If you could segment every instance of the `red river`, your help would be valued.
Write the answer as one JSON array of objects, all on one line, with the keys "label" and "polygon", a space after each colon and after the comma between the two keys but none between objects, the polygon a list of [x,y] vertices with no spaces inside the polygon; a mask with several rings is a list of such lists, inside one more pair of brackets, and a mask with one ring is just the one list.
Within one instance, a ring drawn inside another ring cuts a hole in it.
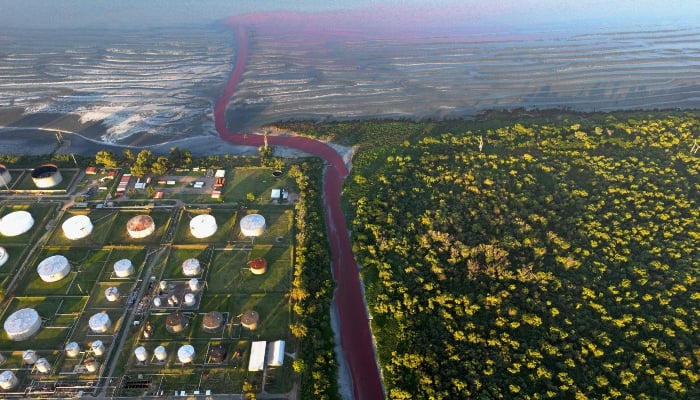
[{"label": "red river", "polygon": [[[351,250],[350,238],[346,226],[345,218],[340,208],[340,198],[343,181],[348,174],[348,170],[339,154],[327,144],[306,137],[292,136],[268,136],[268,144],[297,149],[322,158],[327,162],[323,183],[325,214],[331,248],[333,274],[337,284],[334,298],[340,329],[341,345],[351,375],[354,398],[360,400],[375,400],[384,399],[384,392],[375,356],[373,343],[360,282],[358,267]],[[264,135],[236,133],[229,131],[226,123],[225,114],[229,103],[240,81],[245,68],[248,55],[248,38],[246,27],[229,20],[228,25],[233,29],[238,47],[235,64],[224,92],[215,105],[214,115],[216,128],[222,139],[235,144],[253,146],[261,146],[264,142]]]}]

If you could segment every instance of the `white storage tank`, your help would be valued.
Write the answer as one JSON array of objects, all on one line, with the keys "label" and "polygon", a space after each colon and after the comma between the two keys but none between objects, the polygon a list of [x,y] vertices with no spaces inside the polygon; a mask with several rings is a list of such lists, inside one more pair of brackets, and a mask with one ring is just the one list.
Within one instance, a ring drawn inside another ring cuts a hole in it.
[{"label": "white storage tank", "polygon": [[5,165],[1,164],[0,165],[0,190],[6,190],[9,185],[12,179],[11,175],[9,171]]},{"label": "white storage tank", "polygon": [[134,350],[134,354],[136,358],[139,362],[145,362],[148,358],[148,351],[143,346],[139,346]]},{"label": "white storage tank", "polygon": [[7,251],[4,247],[0,247],[0,266],[4,265],[8,260],[9,259],[9,255]]},{"label": "white storage tank", "polygon": [[90,373],[94,373],[98,370],[99,366],[99,364],[95,359],[91,358],[88,358],[84,363],[86,370]]},{"label": "white storage tank", "polygon": [[67,276],[71,270],[71,266],[66,257],[61,255],[54,255],[42,260],[37,267],[37,271],[41,279],[45,282],[50,283],[59,281]]},{"label": "white storage tank", "polygon": [[182,265],[182,269],[183,275],[188,276],[196,276],[201,274],[201,268],[199,260],[195,258],[191,258],[184,261]]},{"label": "white storage tank", "polygon": [[163,362],[167,359],[167,352],[164,346],[163,347],[162,345],[155,348],[154,353],[155,356],[158,361]]},{"label": "white storage tank", "polygon": [[25,364],[32,365],[36,363],[38,359],[38,356],[36,352],[32,350],[27,350],[23,352],[22,358]]},{"label": "white storage tank", "polygon": [[36,311],[31,308],[25,308],[17,311],[10,315],[6,320],[4,324],[4,329],[10,339],[14,341],[22,341],[28,339],[38,332],[41,327],[41,319]]},{"label": "white storage tank", "polygon": [[194,216],[190,222],[190,230],[193,237],[201,239],[209,237],[215,234],[218,228],[215,218],[212,215],[206,214]]},{"label": "white storage tank", "polygon": [[179,361],[184,364],[193,362],[195,357],[195,351],[192,345],[183,345],[178,349],[178,353],[177,353]]},{"label": "white storage tank", "polygon": [[151,216],[143,214],[132,217],[127,223],[127,231],[130,237],[137,239],[147,237],[155,231],[155,225],[154,221]]},{"label": "white storage tank", "polygon": [[96,340],[92,342],[91,347],[92,352],[97,356],[101,356],[105,354],[106,348],[104,344],[101,340]]},{"label": "white storage tank", "polygon": [[168,285],[167,281],[163,281],[165,280],[161,281],[160,280],[159,286],[160,290],[166,290],[168,286]]},{"label": "white storage tank", "polygon": [[31,177],[34,182],[35,186],[40,189],[45,189],[52,188],[56,186],[62,182],[62,176],[60,171],[55,164],[45,164],[40,166],[33,169],[31,173]]},{"label": "white storage tank", "polygon": [[160,298],[161,297],[155,297],[153,300],[153,306],[156,307],[161,307],[162,302]]},{"label": "white storage tank", "polygon": [[69,218],[62,224],[62,228],[63,232],[67,239],[72,240],[76,240],[81,239],[87,237],[91,233],[93,229],[93,225],[89,217],[85,215],[76,215]]},{"label": "white storage tank", "polygon": [[79,344],[76,342],[69,342],[65,347],[65,352],[67,357],[71,358],[75,358],[79,356],[81,350]]},{"label": "white storage tank", "polygon": [[199,281],[197,278],[193,278],[189,280],[188,284],[191,291],[196,292],[200,290],[200,286]]},{"label": "white storage tank", "polygon": [[265,231],[266,227],[266,223],[265,219],[262,215],[258,214],[250,214],[243,217],[240,222],[240,228],[243,235],[250,237],[256,237],[262,235]]},{"label": "white storage tank", "polygon": [[196,302],[196,298],[194,294],[190,293],[187,293],[184,297],[184,305],[188,307],[194,306]]},{"label": "white storage tank", "polygon": [[89,320],[89,326],[92,331],[96,333],[105,333],[110,329],[112,324],[109,315],[105,312],[101,312],[93,315]]},{"label": "white storage tank", "polygon": [[117,277],[124,278],[128,277],[134,273],[134,267],[132,263],[129,259],[122,259],[115,262],[113,268],[114,268],[114,272]]},{"label": "white storage tank", "polygon": [[11,237],[20,235],[30,230],[34,224],[35,221],[30,213],[26,211],[15,211],[3,216],[0,220],[0,235]]},{"label": "white storage tank", "polygon": [[115,287],[108,287],[105,291],[105,295],[106,299],[110,302],[114,302],[118,300],[119,298],[119,293],[117,288]]},{"label": "white storage tank", "polygon": [[0,389],[4,390],[8,390],[12,389],[18,385],[18,379],[12,371],[5,371],[0,374]]},{"label": "white storage tank", "polygon": [[51,372],[51,365],[46,358],[41,358],[36,361],[35,366],[37,370],[41,373],[45,373],[46,374]]}]

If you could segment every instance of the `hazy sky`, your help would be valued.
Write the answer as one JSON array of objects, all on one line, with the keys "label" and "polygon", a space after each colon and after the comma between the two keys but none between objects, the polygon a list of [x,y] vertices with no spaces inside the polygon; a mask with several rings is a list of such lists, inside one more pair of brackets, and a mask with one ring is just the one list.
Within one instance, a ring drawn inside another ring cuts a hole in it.
[{"label": "hazy sky", "polygon": [[228,16],[243,13],[286,10],[293,11],[315,11],[342,10],[373,7],[388,7],[412,10],[430,9],[444,11],[446,18],[462,17],[482,24],[497,23],[502,26],[523,27],[576,24],[628,25],[633,24],[696,24],[700,19],[700,1],[694,0],[358,0],[117,0],[0,0],[0,25],[7,27],[112,27],[138,27],[172,25],[191,23],[202,24],[213,22]]}]

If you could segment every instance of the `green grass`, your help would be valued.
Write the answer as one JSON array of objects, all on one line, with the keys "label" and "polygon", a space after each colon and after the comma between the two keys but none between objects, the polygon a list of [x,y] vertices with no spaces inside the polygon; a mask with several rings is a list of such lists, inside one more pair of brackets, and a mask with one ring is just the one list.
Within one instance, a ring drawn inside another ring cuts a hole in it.
[{"label": "green grass", "polygon": [[[124,211],[119,211],[111,229],[107,240],[107,244],[149,245],[159,244],[162,237],[169,225],[171,213],[168,211],[142,209],[144,210]],[[131,218],[142,214],[150,215],[153,218],[155,226],[155,231],[150,235],[144,238],[136,239],[130,237],[126,228],[127,223]]]},{"label": "green grass", "polygon": [[[267,207],[254,210],[247,210],[246,213],[241,213],[240,218],[243,218],[245,215],[257,213],[261,215],[265,218],[266,226],[266,231],[261,235],[254,239],[255,243],[268,244],[273,244],[285,246],[291,245],[292,241],[292,236],[293,210],[276,206],[271,207]],[[249,239],[242,235],[238,223],[235,228],[234,237],[238,240],[244,240]]]},{"label": "green grass", "polygon": [[290,317],[289,301],[286,295],[273,294],[267,295],[258,293],[247,296],[243,296],[235,298],[233,310],[234,315],[239,315],[248,310],[253,310],[259,313],[260,319],[257,330],[252,331],[242,328],[241,337],[253,340],[271,340],[287,339],[291,336],[289,331]]},{"label": "green grass", "polygon": [[207,275],[207,293],[237,293],[240,289],[240,283],[243,276],[248,275],[252,275],[246,267],[246,263],[249,259],[249,252],[244,250],[242,251],[235,250],[233,251],[219,251],[215,252],[210,270]]},{"label": "green grass", "polygon": [[[175,235],[174,243],[179,244],[224,244],[230,241],[237,219],[237,210],[230,208],[213,208],[210,213],[205,210],[187,210],[180,215]],[[191,236],[189,224],[191,219],[200,214],[211,214],[215,219],[218,227],[216,233],[209,237],[200,239]]]},{"label": "green grass", "polygon": [[[269,245],[254,245],[252,252],[244,251],[216,251],[214,258],[213,265],[207,278],[208,293],[235,293],[288,292],[291,286],[291,247],[277,247]],[[262,275],[255,275],[247,268],[247,262],[256,257],[265,257],[269,263],[266,273]]]},{"label": "green grass", "polygon": [[[106,240],[115,223],[118,213],[116,210],[97,209],[99,210],[75,210],[65,213],[51,237],[47,242],[50,246],[98,247],[101,246]],[[62,224],[68,219],[76,215],[88,215],[93,225],[93,230],[87,237],[76,240],[68,240],[63,233]]]},{"label": "green grass", "polygon": [[262,203],[269,203],[271,190],[277,188],[288,188],[295,187],[294,181],[285,174],[280,178],[276,178],[272,176],[273,169],[269,168],[251,167],[238,167],[227,178],[227,184],[222,192],[222,196],[228,201],[235,201],[248,204],[246,197],[248,193],[253,193],[257,203],[262,199]]},{"label": "green grass", "polygon": [[202,274],[206,274],[206,269],[209,268],[209,260],[210,250],[206,248],[196,249],[185,249],[176,248],[171,249],[165,262],[165,268],[161,279],[170,280],[174,279],[187,280],[191,278],[186,276],[182,273],[182,265],[185,260],[192,258],[198,259],[200,263],[200,267],[203,271]]}]

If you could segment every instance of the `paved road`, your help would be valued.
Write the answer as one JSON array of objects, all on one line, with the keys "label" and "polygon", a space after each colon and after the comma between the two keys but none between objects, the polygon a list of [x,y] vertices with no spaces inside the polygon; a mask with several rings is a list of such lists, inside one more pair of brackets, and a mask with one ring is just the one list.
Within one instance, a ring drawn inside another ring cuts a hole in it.
[{"label": "paved road", "polygon": [[[326,144],[309,138],[294,136],[268,136],[268,144],[296,149],[323,158],[327,163],[323,186],[325,213],[332,253],[333,272],[337,285],[334,300],[336,305],[341,333],[341,344],[352,379],[354,398],[360,400],[368,399],[373,400],[384,399],[384,392],[379,373],[360,282],[358,268],[351,250],[350,240],[344,216],[340,207],[340,197],[343,181],[348,174],[348,170],[339,154]],[[232,19],[227,24],[233,29],[238,47],[236,62],[224,92],[215,105],[215,126],[222,139],[237,144],[253,146],[261,146],[265,142],[262,135],[236,133],[228,130],[225,118],[227,108],[245,69],[248,53],[248,35],[245,26],[237,25]]]}]

